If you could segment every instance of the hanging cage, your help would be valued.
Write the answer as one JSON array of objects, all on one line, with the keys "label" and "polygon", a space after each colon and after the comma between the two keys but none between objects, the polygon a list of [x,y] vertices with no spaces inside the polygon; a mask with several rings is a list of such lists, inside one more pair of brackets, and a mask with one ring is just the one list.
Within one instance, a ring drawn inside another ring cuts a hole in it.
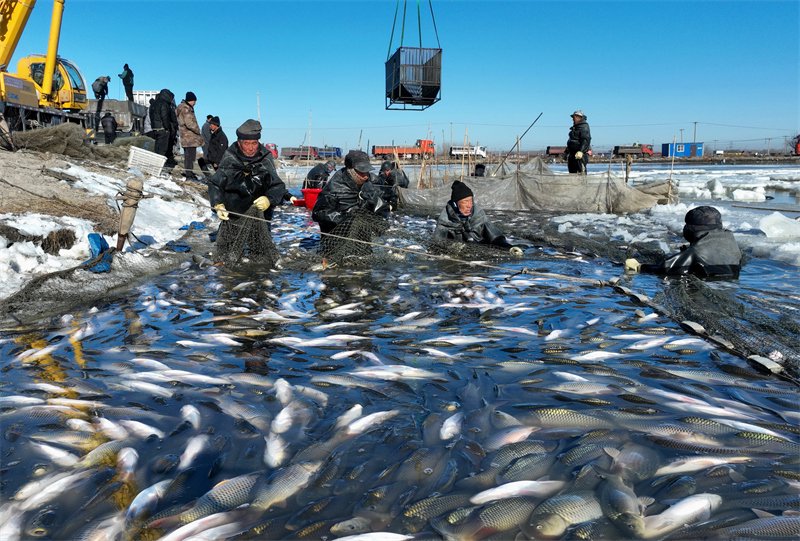
[{"label": "hanging cage", "polygon": [[425,48],[399,47],[386,63],[386,110],[423,110],[429,107],[441,99],[441,80],[442,48]]}]

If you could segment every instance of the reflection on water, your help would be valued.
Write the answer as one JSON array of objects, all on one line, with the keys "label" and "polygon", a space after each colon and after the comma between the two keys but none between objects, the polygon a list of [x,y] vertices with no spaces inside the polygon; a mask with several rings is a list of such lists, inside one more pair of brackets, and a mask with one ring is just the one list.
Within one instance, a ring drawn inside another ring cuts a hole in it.
[{"label": "reflection on water", "polygon": [[[778,514],[798,507],[798,417],[795,389],[785,382],[757,374],[745,362],[681,331],[679,326],[604,287],[512,273],[521,267],[507,263],[508,273],[429,263],[312,273],[187,267],[133,290],[124,299],[25,328],[5,330],[0,338],[3,363],[2,530],[26,537],[75,538],[94,532],[122,532],[148,539],[211,516],[219,538],[328,538],[370,531],[392,531],[437,538],[481,539],[494,533],[500,537],[663,538],[677,530],[664,514],[677,501],[692,497],[708,510],[680,517],[679,526],[711,520],[710,528],[730,528],[758,518],[752,507]],[[566,260],[547,263],[547,271],[572,274],[588,264]],[[610,494],[634,498],[624,518]],[[615,269],[593,265],[592,276],[610,278]],[[508,493],[483,495],[483,491],[514,482]],[[580,499],[580,512],[566,511],[566,497]],[[654,501],[643,509],[636,498]]]}]

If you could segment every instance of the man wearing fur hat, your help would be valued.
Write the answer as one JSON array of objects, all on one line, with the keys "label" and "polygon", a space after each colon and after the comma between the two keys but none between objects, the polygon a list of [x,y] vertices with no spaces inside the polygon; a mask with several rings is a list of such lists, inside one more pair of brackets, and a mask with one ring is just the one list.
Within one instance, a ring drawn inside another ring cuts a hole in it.
[{"label": "man wearing fur hat", "polygon": [[723,229],[721,214],[716,208],[708,206],[700,206],[689,211],[685,216],[684,237],[691,244],[682,247],[680,252],[656,264],[641,264],[635,259],[626,259],[625,264],[626,271],[645,272],[668,275],[683,275],[691,273],[703,278],[716,278],[723,279],[738,278],[741,266],[742,255],[733,235],[730,231]]},{"label": "man wearing fur hat", "polygon": [[217,170],[208,180],[210,202],[221,221],[236,220],[252,206],[263,212],[265,219],[271,218],[272,209],[281,202],[286,192],[286,187],[276,170],[270,152],[259,142],[261,134],[261,124],[257,120],[248,119],[236,131],[237,139],[225,152]]},{"label": "man wearing fur hat", "polygon": [[185,98],[178,106],[176,112],[178,123],[181,145],[184,151],[184,177],[188,180],[198,180],[193,171],[197,147],[202,147],[205,142],[194,111],[194,105],[196,104],[197,98],[193,92],[188,91]]},{"label": "man wearing fur hat", "polygon": [[473,193],[467,185],[460,181],[455,181],[452,186],[450,199],[438,218],[436,228],[433,235],[435,241],[453,241],[465,243],[480,243],[507,250],[514,255],[522,255],[522,249],[516,246],[512,246],[498,228],[490,222],[484,211],[475,205]]}]

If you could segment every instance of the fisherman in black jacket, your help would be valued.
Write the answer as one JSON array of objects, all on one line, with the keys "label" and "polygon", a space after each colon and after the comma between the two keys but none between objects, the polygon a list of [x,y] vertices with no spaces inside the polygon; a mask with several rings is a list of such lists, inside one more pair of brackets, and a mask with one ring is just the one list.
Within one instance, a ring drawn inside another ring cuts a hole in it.
[{"label": "fisherman in black jacket", "polygon": [[208,179],[209,199],[219,218],[224,221],[231,220],[236,221],[239,217],[228,212],[243,214],[252,206],[265,213],[265,219],[271,217],[270,208],[280,204],[286,191],[286,187],[276,170],[270,153],[259,141],[261,133],[261,124],[256,120],[251,119],[244,122],[237,130],[237,140],[227,149],[216,172]]},{"label": "fisherman in black jacket", "polygon": [[702,278],[735,279],[739,276],[742,258],[741,252],[731,232],[723,228],[721,215],[715,207],[701,206],[691,210],[686,214],[683,235],[690,244],[681,248],[680,252],[656,264],[641,264],[635,259],[626,259],[625,264],[626,270],[637,272],[646,272],[673,276],[691,273]]},{"label": "fisherman in black jacket", "polygon": [[351,213],[357,210],[361,210],[371,213],[382,215],[386,212],[387,203],[382,199],[380,190],[375,184],[377,178],[375,174],[371,172],[372,166],[368,155],[362,151],[354,150],[349,152],[345,158],[345,167],[336,172],[322,189],[312,211],[312,219],[318,223],[322,233],[329,233],[338,225],[344,222],[346,217]]},{"label": "fisherman in black jacket", "polygon": [[172,109],[172,105],[174,98],[174,94],[169,90],[165,88],[160,91],[149,109],[149,113],[152,132],[155,139],[155,153],[159,154],[168,158],[168,161],[172,156],[172,150],[170,144],[173,134],[177,132],[177,120]]},{"label": "fisherman in black jacket", "polygon": [[214,116],[209,121],[209,129],[211,133],[207,148],[207,155],[204,161],[211,165],[216,172],[220,164],[229,145],[227,137],[221,127],[221,123],[218,116]]},{"label": "fisherman in black jacket", "polygon": [[450,199],[439,216],[433,236],[435,241],[454,241],[464,243],[480,243],[507,250],[513,255],[520,256],[524,253],[521,248],[510,244],[500,230],[490,222],[484,211],[474,205],[473,191],[462,181],[455,181],[452,186]]},{"label": "fisherman in black jacket", "polygon": [[398,195],[397,188],[408,188],[409,184],[409,180],[406,174],[402,169],[398,168],[396,162],[388,161],[384,161],[380,168],[376,185],[381,189],[383,200],[387,202],[388,206],[386,210],[390,211],[396,209],[398,205]]},{"label": "fisherman in black jacket", "polygon": [[570,115],[573,121],[573,125],[570,129],[567,145],[567,155],[568,169],[569,173],[578,173],[585,174],[587,165],[589,160],[589,151],[591,147],[591,137],[589,125],[586,121],[587,117],[582,110],[577,110]]},{"label": "fisherman in black jacket", "polygon": [[302,187],[304,189],[315,189],[322,188],[327,181],[330,175],[335,169],[335,162],[331,160],[327,161],[327,162],[318,164],[311,169],[308,173]]}]

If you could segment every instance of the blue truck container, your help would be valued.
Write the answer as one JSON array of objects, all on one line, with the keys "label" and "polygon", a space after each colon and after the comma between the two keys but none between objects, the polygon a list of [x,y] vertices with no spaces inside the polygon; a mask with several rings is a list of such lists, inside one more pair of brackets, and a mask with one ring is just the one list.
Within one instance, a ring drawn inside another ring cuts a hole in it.
[{"label": "blue truck container", "polygon": [[342,158],[343,154],[342,153],[342,149],[339,147],[327,147],[317,149],[319,158]]},{"label": "blue truck container", "polygon": [[704,143],[700,142],[690,142],[688,143],[666,143],[662,144],[662,157],[703,157],[703,147]]}]

